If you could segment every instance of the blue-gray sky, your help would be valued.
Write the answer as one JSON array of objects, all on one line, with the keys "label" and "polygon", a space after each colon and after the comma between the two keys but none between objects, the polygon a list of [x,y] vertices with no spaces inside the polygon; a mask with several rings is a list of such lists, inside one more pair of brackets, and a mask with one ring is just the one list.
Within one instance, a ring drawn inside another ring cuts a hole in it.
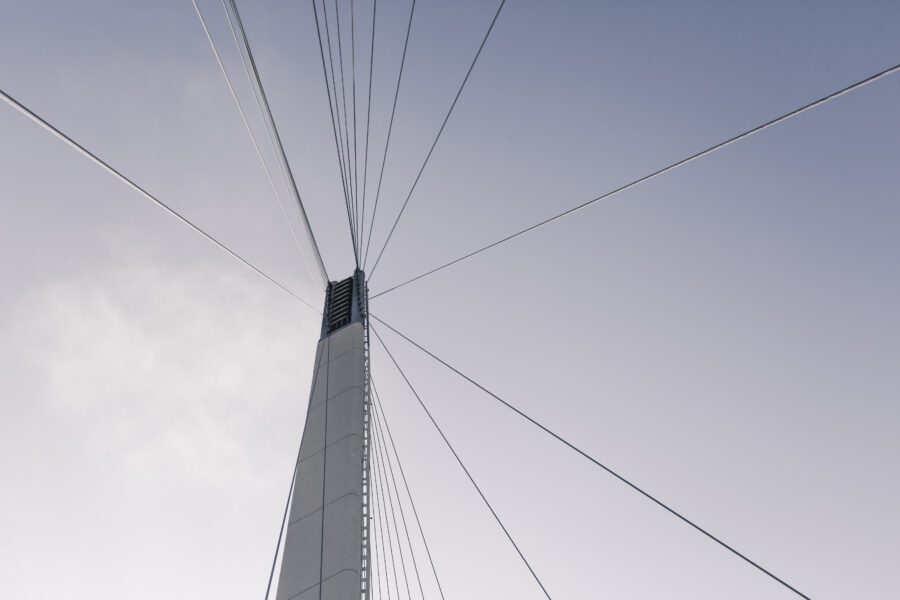
[{"label": "blue-gray sky", "polygon": [[[892,76],[672,173],[372,302],[373,312],[673,505],[816,599],[893,598],[898,590],[900,474],[900,275],[900,76]],[[304,414],[319,318],[5,105],[0,119],[0,596],[20,599],[262,597]],[[371,283],[374,292],[583,201],[900,61],[897,2],[613,3],[509,0]],[[0,86],[313,303],[321,296],[303,266],[190,2],[0,2]],[[555,598],[792,598],[784,589],[500,408],[388,332],[384,337]],[[538,598],[542,595],[429,426],[384,353],[375,347],[373,367],[448,598]],[[261,1],[238,3],[314,229],[332,279],[349,274],[352,259],[310,3]],[[372,243],[379,249],[494,11],[494,2],[419,0]],[[379,2],[370,171],[378,171],[409,3]],[[218,1],[199,2],[246,101],[250,98]]]}]

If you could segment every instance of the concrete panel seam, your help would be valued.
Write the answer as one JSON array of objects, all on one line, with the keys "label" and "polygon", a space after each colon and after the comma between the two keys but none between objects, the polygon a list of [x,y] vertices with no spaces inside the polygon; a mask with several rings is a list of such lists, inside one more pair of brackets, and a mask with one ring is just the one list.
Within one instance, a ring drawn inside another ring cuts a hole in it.
[{"label": "concrete panel seam", "polygon": [[326,363],[330,365],[344,356],[352,352],[358,352],[360,348],[354,347],[333,356],[330,360]]},{"label": "concrete panel seam", "polygon": [[[356,437],[362,440],[362,438],[359,434],[355,433],[351,433],[345,435],[321,449],[317,450],[314,452],[303,458],[301,458],[298,464],[301,464],[306,461],[316,456],[321,453],[327,448],[329,448],[343,441],[348,438],[352,437]],[[299,471],[299,465],[298,467],[298,473]]]},{"label": "concrete panel seam", "polygon": [[330,579],[335,577],[345,572],[351,572],[359,575],[359,571],[354,569],[345,568],[329,576],[324,578],[320,583],[317,583],[295,594],[286,600],[292,600],[298,597],[312,589],[318,586],[323,584]]},{"label": "concrete panel seam", "polygon": [[[322,354],[322,360],[317,360],[315,367],[315,370],[323,369],[326,365],[329,365],[343,356],[352,352],[357,351],[357,348],[352,348],[337,355],[329,361],[324,360],[326,357],[324,351]],[[311,391],[310,400],[312,400],[312,396],[318,386],[315,386]],[[319,349],[317,349],[317,353],[322,351]]]},{"label": "concrete panel seam", "polygon": [[[340,501],[349,496],[355,496],[361,500],[361,495],[355,492],[348,492],[330,501],[324,505],[324,509],[335,503]],[[315,514],[322,511],[322,508],[316,508],[316,509],[296,519],[289,522],[287,527],[289,527],[301,521],[306,518]]]},{"label": "concrete panel seam", "polygon": [[364,393],[364,387],[356,385],[352,385],[346,388],[322,401],[314,405],[309,405],[308,412],[316,409],[324,405],[326,401],[330,401],[334,400],[349,391],[356,389]]}]

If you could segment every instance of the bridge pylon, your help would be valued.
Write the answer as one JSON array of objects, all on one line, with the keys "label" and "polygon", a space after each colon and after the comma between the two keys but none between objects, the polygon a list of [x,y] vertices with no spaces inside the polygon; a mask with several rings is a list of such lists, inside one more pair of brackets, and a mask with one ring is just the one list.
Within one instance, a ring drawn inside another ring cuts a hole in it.
[{"label": "bridge pylon", "polygon": [[312,386],[287,524],[276,600],[369,600],[369,581],[369,429],[367,327],[367,293],[364,273],[357,269],[352,276],[342,281],[329,283],[326,294],[321,337],[317,348]]}]

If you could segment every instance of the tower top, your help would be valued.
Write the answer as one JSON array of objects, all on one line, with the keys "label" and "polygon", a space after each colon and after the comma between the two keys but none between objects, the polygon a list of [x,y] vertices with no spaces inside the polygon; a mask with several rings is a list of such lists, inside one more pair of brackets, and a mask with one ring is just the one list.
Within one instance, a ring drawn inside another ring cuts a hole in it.
[{"label": "tower top", "polygon": [[323,339],[332,333],[354,322],[360,322],[366,317],[367,297],[367,290],[364,272],[356,268],[352,276],[341,281],[329,282],[326,294],[323,318],[321,338]]}]

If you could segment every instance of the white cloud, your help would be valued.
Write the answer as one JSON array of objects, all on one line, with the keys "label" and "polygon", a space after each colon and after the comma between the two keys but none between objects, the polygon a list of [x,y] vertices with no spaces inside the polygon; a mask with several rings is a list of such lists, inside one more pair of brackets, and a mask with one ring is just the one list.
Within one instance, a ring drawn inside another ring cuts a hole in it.
[{"label": "white cloud", "polygon": [[223,261],[168,265],[157,252],[114,243],[115,264],[35,288],[17,302],[7,328],[39,390],[35,395],[39,408],[77,434],[85,452],[145,482],[148,477],[181,477],[221,484],[253,477],[254,463],[263,461],[268,452],[267,436],[289,416],[294,431],[301,424],[319,318],[275,289]]}]

